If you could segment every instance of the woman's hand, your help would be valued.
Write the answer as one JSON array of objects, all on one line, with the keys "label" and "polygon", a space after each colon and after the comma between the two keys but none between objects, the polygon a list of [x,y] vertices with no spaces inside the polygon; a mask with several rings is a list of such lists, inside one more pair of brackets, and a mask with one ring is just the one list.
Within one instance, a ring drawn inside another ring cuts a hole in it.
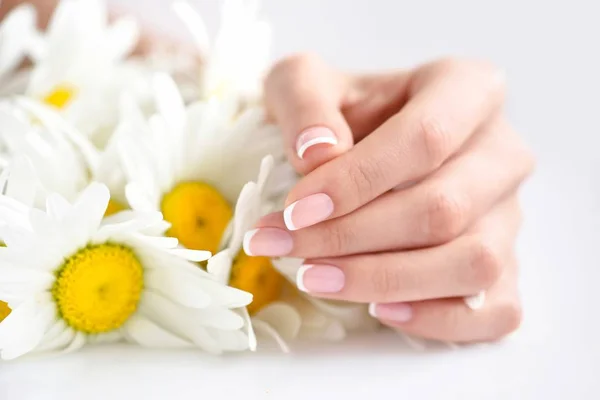
[{"label": "woman's hand", "polygon": [[[266,81],[266,102],[271,115],[283,129],[290,163],[305,176],[289,194],[285,211],[265,216],[246,237],[245,248],[250,255],[293,256],[307,259],[298,276],[298,288],[320,297],[372,304],[372,313],[384,323],[414,335],[447,341],[464,342],[495,340],[516,329],[521,319],[514,245],[520,222],[517,189],[533,168],[532,156],[503,117],[504,78],[501,72],[486,64],[467,61],[443,60],[411,70],[379,75],[349,76],[334,70],[312,55],[288,58],[274,67]],[[475,295],[485,290],[488,296],[483,307],[474,311],[465,305],[462,297]]]}]

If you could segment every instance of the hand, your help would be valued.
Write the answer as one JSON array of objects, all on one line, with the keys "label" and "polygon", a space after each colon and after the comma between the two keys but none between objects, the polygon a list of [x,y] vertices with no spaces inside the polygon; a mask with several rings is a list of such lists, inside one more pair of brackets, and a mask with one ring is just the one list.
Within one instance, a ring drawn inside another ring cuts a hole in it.
[{"label": "hand", "polygon": [[[370,303],[373,314],[384,323],[410,334],[447,341],[464,342],[495,340],[516,329],[521,319],[514,245],[520,221],[517,189],[533,168],[532,156],[503,117],[504,82],[502,73],[485,64],[466,61],[442,60],[415,69],[390,74],[351,76],[337,72],[313,56],[300,56],[285,60],[274,67],[266,81],[266,101],[269,112],[283,129],[290,161],[297,170],[306,175],[288,195],[285,212],[266,215],[246,237],[245,248],[250,255],[293,256],[307,259],[298,274],[298,288],[324,298]],[[473,310],[465,305],[462,297],[475,295],[485,290],[488,298],[482,308]]]}]

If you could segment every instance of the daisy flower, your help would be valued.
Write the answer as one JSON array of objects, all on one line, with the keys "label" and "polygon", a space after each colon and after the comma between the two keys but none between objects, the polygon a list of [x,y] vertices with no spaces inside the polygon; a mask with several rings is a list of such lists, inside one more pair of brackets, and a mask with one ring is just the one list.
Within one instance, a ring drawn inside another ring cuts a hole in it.
[{"label": "daisy flower", "polygon": [[31,206],[43,206],[48,193],[57,193],[69,200],[73,200],[92,180],[104,183],[111,189],[111,199],[107,213],[109,215],[126,208],[124,194],[124,178],[120,169],[114,143],[110,142],[105,150],[99,150],[83,135],[74,128],[51,108],[35,101],[24,97],[16,97],[0,101],[0,169],[8,165],[15,156],[27,156],[38,179],[38,197]]},{"label": "daisy flower", "polygon": [[238,106],[249,101],[254,101],[260,95],[263,75],[269,66],[269,55],[271,44],[271,31],[269,25],[258,17],[259,2],[255,0],[226,0],[222,6],[219,29],[211,44],[206,26],[201,17],[187,1],[178,1],[173,4],[173,9],[188,29],[203,61],[199,85],[200,98],[205,100],[213,97],[222,98],[235,98],[239,102]]},{"label": "daisy flower", "polygon": [[23,80],[14,73],[16,69],[25,58],[34,39],[35,35],[36,14],[33,6],[29,4],[22,4],[11,11],[0,24],[0,94],[6,94],[11,93],[18,89]]},{"label": "daisy flower", "polygon": [[[171,225],[166,234],[179,240],[182,245],[190,249],[205,250],[215,253],[226,248],[230,262],[211,270],[222,282],[252,293],[255,301],[248,307],[251,315],[278,297],[285,280],[273,267],[268,258],[248,257],[241,249],[241,239],[245,225],[238,225],[248,220],[245,213],[269,208],[282,197],[295,176],[285,159],[279,133],[275,127],[265,123],[262,108],[249,108],[233,121],[223,109],[229,107],[216,99],[195,103],[186,108],[176,86],[169,76],[158,74],[153,83],[158,112],[147,120],[132,102],[125,114],[129,115],[118,128],[120,140],[120,159],[127,180],[126,197],[132,209],[145,212],[160,211]],[[259,176],[262,183],[270,174],[272,183],[267,189],[261,182],[258,194],[241,193],[246,184]],[[235,258],[235,278],[230,276],[231,263]],[[261,275],[261,286],[256,286],[254,279]],[[220,265],[216,260],[211,265]]]},{"label": "daisy flower", "polygon": [[161,236],[167,226],[159,213],[124,212],[109,218],[103,218],[109,199],[108,189],[103,184],[93,183],[72,204],[56,193],[49,196],[44,210],[32,208],[6,195],[0,195],[0,218],[5,247],[0,249],[0,298],[6,302],[11,311],[0,324],[0,346],[2,359],[12,359],[33,352],[58,351],[73,351],[87,343],[124,339],[144,346],[159,347],[197,347],[212,353],[246,350],[251,343],[245,330],[246,320],[232,309],[246,306],[253,299],[250,294],[221,284],[193,263],[208,259],[209,253],[178,248],[177,240]]},{"label": "daisy flower", "polygon": [[157,74],[153,81],[157,113],[147,119],[131,102],[121,124],[118,128],[120,161],[127,179],[126,194],[129,203],[133,209],[144,211],[160,211],[171,224],[168,235],[175,237],[187,248],[207,250],[213,252],[219,250],[225,231],[233,216],[233,206],[243,186],[257,176],[261,160],[265,155],[272,154],[279,165],[278,172],[284,176],[289,171],[283,163],[285,158],[279,133],[276,127],[265,123],[264,112],[261,108],[249,108],[233,121],[225,110],[229,108],[226,102],[214,101],[198,102],[186,107],[173,80],[167,75]]},{"label": "daisy flower", "polygon": [[83,133],[92,137],[102,146],[117,122],[119,97],[124,90],[139,93],[140,97],[144,97],[146,71],[140,65],[126,60],[138,41],[139,29],[135,21],[128,18],[121,18],[109,25],[106,6],[102,0],[63,0],[58,4],[45,33],[40,33],[31,52],[34,65],[26,92],[28,96],[44,102],[58,110]]}]

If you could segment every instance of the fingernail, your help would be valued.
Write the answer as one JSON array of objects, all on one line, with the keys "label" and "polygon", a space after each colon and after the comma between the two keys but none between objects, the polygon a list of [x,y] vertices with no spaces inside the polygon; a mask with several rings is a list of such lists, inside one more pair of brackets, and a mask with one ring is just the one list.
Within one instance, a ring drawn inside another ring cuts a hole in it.
[{"label": "fingernail", "polygon": [[470,309],[475,310],[482,308],[485,302],[485,291],[482,291],[477,294],[472,296],[469,296],[464,298],[465,303]]},{"label": "fingernail", "polygon": [[338,143],[337,137],[331,129],[319,126],[321,127],[314,127],[304,130],[298,137],[296,143],[296,150],[298,156],[301,160],[308,149],[316,145],[325,144],[332,146]]},{"label": "fingernail", "polygon": [[304,292],[315,293],[337,293],[343,289],[345,281],[345,277],[342,270],[333,266],[316,264],[314,265],[305,265],[301,266],[297,273],[296,282],[299,289]]},{"label": "fingernail", "polygon": [[323,193],[318,193],[304,198],[293,203],[284,209],[284,221],[287,228],[293,231],[314,225],[325,220],[333,213],[334,207],[332,199],[327,195]]},{"label": "fingernail", "polygon": [[290,253],[293,247],[293,241],[291,235],[287,232],[281,229],[273,228],[259,228],[247,232],[244,237],[243,244],[244,251],[247,255],[254,256],[269,256],[273,257],[286,255]]},{"label": "fingernail", "polygon": [[371,303],[369,306],[369,314],[373,317],[378,319],[383,320],[394,322],[403,323],[408,321],[412,318],[413,314],[412,308],[409,304],[403,303],[399,303],[381,304]]}]

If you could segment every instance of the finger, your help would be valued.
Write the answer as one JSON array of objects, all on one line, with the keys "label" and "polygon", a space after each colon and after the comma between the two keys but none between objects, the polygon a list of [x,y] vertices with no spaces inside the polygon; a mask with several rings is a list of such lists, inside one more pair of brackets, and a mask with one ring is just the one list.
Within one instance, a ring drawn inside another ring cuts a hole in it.
[{"label": "finger", "polygon": [[[503,198],[514,191],[532,169],[532,158],[515,133],[505,123],[500,121],[486,128],[471,144],[470,148],[448,162],[426,180],[407,189],[392,191],[384,195],[350,214],[296,231],[283,231],[282,235],[287,235],[292,244],[289,255],[304,258],[338,256],[415,248],[445,243],[457,237]],[[285,228],[284,218],[280,213],[263,218],[256,226]],[[302,204],[297,211],[308,211],[311,218],[319,211],[319,207],[327,206],[326,201],[318,196],[312,196],[309,210]],[[284,254],[261,254],[267,256]],[[297,222],[297,213],[293,216]]]},{"label": "finger", "polygon": [[396,71],[389,73],[379,73],[371,75],[363,75],[352,78],[347,92],[343,102],[342,111],[352,131],[355,142],[358,142],[372,132],[400,110],[407,103],[409,93],[408,89],[411,81],[412,71]]},{"label": "finger", "polygon": [[[335,218],[351,212],[396,186],[421,178],[435,170],[458,150],[476,130],[498,109],[502,102],[502,86],[495,70],[472,64],[452,64],[438,66],[424,81],[401,111],[386,122],[346,153],[326,163],[301,180],[288,196],[286,212],[289,216],[286,220],[289,229],[300,229],[328,218]],[[322,214],[304,221],[295,222],[294,210],[304,209],[313,194],[320,194],[329,198],[328,214]],[[461,96],[457,102],[457,92]]]},{"label": "finger", "polygon": [[493,286],[501,277],[505,266],[513,256],[513,247],[520,220],[520,215],[516,196],[498,206],[481,220],[473,229],[455,241],[440,246],[404,252],[377,253],[335,258],[311,259],[298,271],[297,282],[299,288],[316,296],[346,301],[383,303],[402,302],[472,295]]},{"label": "finger", "polygon": [[265,99],[268,112],[282,128],[286,145],[286,150],[289,161],[299,173],[305,174],[327,161],[341,154],[351,148],[353,143],[352,133],[341,111],[341,103],[347,87],[346,78],[341,74],[332,70],[317,57],[308,55],[299,55],[287,59],[279,63],[272,69],[265,82]]},{"label": "finger", "polygon": [[492,289],[488,291],[487,302],[483,308],[476,310],[469,309],[462,299],[442,299],[408,303],[379,304],[370,307],[370,312],[383,323],[408,334],[440,341],[465,343],[497,340],[515,331],[520,325],[522,318],[522,311],[517,288],[516,269],[516,261],[513,259],[509,266],[508,271]]}]

